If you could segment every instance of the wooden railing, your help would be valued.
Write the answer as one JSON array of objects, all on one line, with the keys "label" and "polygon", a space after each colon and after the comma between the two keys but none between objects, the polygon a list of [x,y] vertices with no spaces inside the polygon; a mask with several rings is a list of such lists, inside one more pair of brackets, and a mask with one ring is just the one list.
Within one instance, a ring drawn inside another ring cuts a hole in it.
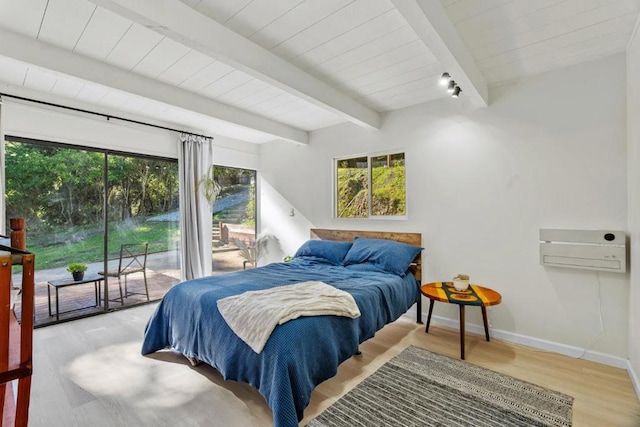
[{"label": "wooden railing", "polygon": [[[28,419],[32,370],[32,351],[34,292],[34,278],[35,256],[25,250],[25,236],[24,227],[25,223],[23,218],[10,218],[10,225],[12,229],[11,238],[11,247],[0,246],[0,418],[2,426],[27,427]],[[22,265],[21,310],[21,323],[17,319],[11,303],[12,281],[12,265]],[[14,385],[16,386],[17,394],[14,394]]]}]

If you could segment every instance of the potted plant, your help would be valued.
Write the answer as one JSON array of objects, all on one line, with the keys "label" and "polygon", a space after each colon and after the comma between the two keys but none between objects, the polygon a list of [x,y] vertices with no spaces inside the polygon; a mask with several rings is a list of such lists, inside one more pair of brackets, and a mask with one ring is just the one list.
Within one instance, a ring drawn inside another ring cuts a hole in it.
[{"label": "potted plant", "polygon": [[203,186],[205,197],[209,203],[213,206],[217,197],[220,193],[222,189],[220,185],[215,181],[214,176],[214,165],[211,165],[207,172],[201,178],[198,182],[196,186]]},{"label": "potted plant", "polygon": [[72,263],[67,267],[67,271],[71,272],[73,276],[74,281],[78,281],[83,280],[84,276],[84,273],[87,269],[88,268],[86,264],[78,263]]},{"label": "potted plant", "polygon": [[453,280],[454,288],[459,291],[463,291],[467,289],[469,285],[469,275],[463,274],[459,274],[453,278]]}]

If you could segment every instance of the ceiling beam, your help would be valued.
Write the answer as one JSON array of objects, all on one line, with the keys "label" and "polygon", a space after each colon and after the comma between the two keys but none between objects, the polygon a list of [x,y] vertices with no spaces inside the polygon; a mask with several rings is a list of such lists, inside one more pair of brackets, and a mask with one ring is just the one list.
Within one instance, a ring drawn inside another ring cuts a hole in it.
[{"label": "ceiling beam", "polygon": [[344,118],[352,122],[378,130],[382,124],[380,114],[325,82],[307,73],[289,62],[236,33],[218,22],[202,14],[179,0],[89,0],[94,3],[182,44],[233,67]]},{"label": "ceiling beam", "polygon": [[489,102],[487,85],[482,74],[473,57],[468,50],[458,32],[443,8],[440,1],[430,0],[391,0],[421,39],[446,70],[458,84],[462,90],[464,95],[470,99],[472,105],[476,107],[486,107]]},{"label": "ceiling beam", "polygon": [[268,134],[275,137],[299,143],[308,143],[308,132],[211,99],[168,84],[139,75],[34,39],[0,28],[0,55],[89,81],[111,88],[201,114],[236,125]]}]

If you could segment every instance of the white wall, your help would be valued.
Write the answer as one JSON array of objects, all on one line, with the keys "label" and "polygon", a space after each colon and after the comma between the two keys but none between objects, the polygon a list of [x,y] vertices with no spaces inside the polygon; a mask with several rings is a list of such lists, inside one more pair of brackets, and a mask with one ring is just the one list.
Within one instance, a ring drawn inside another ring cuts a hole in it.
[{"label": "white wall", "polygon": [[[367,130],[347,123],[313,133],[308,146],[277,142],[261,146],[261,170],[263,181],[277,190],[278,198],[268,210],[262,193],[261,227],[277,226],[286,251],[291,254],[308,235],[307,225],[333,228],[414,231],[423,233],[425,270],[423,282],[448,279],[460,271],[471,275],[472,281],[492,287],[502,294],[504,303],[489,310],[492,328],[513,339],[536,339],[539,346],[552,348],[558,342],[570,354],[580,356],[588,345],[587,357],[615,364],[627,363],[629,275],[543,267],[539,265],[539,228],[627,229],[625,59],[621,54],[494,89],[490,107],[469,112],[463,100],[446,99],[390,113],[379,131]],[[332,217],[332,161],[334,157],[389,150],[406,151],[408,220],[345,220]],[[456,308],[438,303],[433,314],[457,320]],[[469,309],[468,322],[481,325],[481,316]],[[287,214],[292,206],[299,215],[291,217]]]},{"label": "white wall", "polygon": [[[3,102],[3,134],[77,145],[178,159],[178,133],[115,119],[108,120],[101,116],[91,115],[19,101],[14,101],[7,97]],[[257,169],[259,165],[259,146],[249,143],[214,135],[214,163],[220,165],[251,169]]]},{"label": "white wall", "polygon": [[[116,150],[121,152],[134,153],[178,159],[179,139],[177,132],[160,129],[115,119],[108,120],[103,117],[21,102],[14,102],[9,98],[2,100],[2,119],[0,123],[0,138],[3,134],[47,141],[97,148]],[[212,135],[214,148],[214,164],[256,170],[259,165],[259,149],[257,145],[224,137]],[[0,207],[0,220],[5,216],[4,203]],[[3,174],[5,165],[0,165]]]},{"label": "white wall", "polygon": [[173,132],[130,124],[126,122],[115,120],[108,120],[103,117],[71,112],[59,109],[15,102],[9,98],[2,101],[5,109],[3,126],[5,134],[63,143],[130,152],[135,149],[139,153],[173,158],[177,158],[178,148],[177,135]]},{"label": "white wall", "polygon": [[640,310],[640,249],[640,34],[637,30],[628,48],[627,55],[627,111],[628,167],[629,172],[628,181],[629,227],[631,245],[631,273],[629,307],[630,312],[629,323],[629,359],[630,363],[629,370],[638,395],[640,397]]},{"label": "white wall", "polygon": [[288,255],[293,256],[296,250],[309,235],[309,230],[314,225],[300,212],[267,180],[260,173],[257,187],[259,191],[258,208],[261,213],[258,223],[259,235],[265,235],[272,234],[278,237],[282,252],[271,251],[259,259],[260,265],[281,261],[283,256]]}]

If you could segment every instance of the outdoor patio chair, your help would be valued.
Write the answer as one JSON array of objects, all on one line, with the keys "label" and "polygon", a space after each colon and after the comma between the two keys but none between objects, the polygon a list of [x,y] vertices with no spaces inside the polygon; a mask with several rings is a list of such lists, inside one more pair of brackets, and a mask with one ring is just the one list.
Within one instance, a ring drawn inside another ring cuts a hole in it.
[{"label": "outdoor patio chair", "polygon": [[[131,244],[121,244],[118,267],[113,269],[109,269],[106,274],[102,271],[97,273],[101,275],[111,277],[116,277],[118,281],[120,297],[114,301],[120,301],[124,306],[124,299],[131,295],[146,295],[147,301],[149,301],[149,296],[146,273],[146,265],[148,249],[148,243],[133,243]],[[144,279],[145,293],[128,291],[127,282],[127,276],[131,274],[142,272]],[[124,293],[123,293],[121,277],[124,277]]]}]

